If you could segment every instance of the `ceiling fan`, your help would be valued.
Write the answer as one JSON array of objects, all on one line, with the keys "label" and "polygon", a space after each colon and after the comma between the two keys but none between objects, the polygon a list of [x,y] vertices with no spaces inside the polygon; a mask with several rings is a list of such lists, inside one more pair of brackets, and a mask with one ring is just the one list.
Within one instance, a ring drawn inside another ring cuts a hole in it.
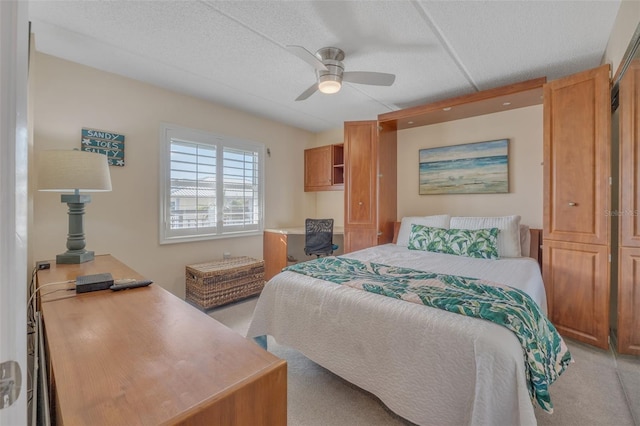
[{"label": "ceiling fan", "polygon": [[295,101],[300,101],[306,99],[318,90],[323,93],[328,94],[336,93],[341,89],[343,81],[352,83],[383,86],[388,86],[392,85],[395,79],[395,75],[386,73],[358,71],[350,72],[345,72],[343,62],[345,55],[341,49],[334,47],[326,47],[320,48],[314,55],[302,46],[292,45],[287,45],[287,49],[294,54],[310,64],[316,69],[317,81],[299,96]]}]

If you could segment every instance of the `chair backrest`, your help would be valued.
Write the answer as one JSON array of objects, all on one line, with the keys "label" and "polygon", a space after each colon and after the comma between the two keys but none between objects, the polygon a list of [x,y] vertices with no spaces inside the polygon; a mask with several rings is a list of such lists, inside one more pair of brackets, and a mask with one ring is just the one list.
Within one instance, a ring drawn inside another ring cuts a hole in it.
[{"label": "chair backrest", "polygon": [[307,218],[305,222],[305,255],[328,255],[333,253],[333,219],[313,219]]}]

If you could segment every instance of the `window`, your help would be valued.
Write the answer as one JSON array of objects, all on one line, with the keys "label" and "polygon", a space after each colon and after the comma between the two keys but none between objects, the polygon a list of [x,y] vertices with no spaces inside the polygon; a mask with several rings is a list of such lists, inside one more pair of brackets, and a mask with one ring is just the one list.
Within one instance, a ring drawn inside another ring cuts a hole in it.
[{"label": "window", "polygon": [[239,140],[206,132],[166,124],[161,127],[160,244],[238,236],[259,235],[263,232],[263,168],[264,146],[257,143]]}]

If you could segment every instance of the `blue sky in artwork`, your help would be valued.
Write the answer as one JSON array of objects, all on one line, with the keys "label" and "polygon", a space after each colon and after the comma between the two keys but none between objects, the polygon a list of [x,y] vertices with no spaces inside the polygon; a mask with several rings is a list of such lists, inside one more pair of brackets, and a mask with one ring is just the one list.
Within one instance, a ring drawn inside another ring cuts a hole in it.
[{"label": "blue sky in artwork", "polygon": [[424,163],[455,160],[464,159],[486,157],[503,156],[507,156],[507,139],[492,141],[440,147],[436,148],[422,149],[419,152],[419,162]]}]

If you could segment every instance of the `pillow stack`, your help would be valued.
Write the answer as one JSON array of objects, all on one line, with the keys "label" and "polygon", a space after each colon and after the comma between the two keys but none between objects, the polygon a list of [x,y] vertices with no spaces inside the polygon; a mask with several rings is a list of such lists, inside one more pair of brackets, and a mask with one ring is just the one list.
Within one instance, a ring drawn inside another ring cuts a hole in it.
[{"label": "pillow stack", "polygon": [[450,223],[450,228],[473,229],[498,228],[500,231],[498,235],[498,253],[500,257],[521,257],[520,232],[520,223],[521,217],[518,215],[510,215],[512,216],[490,217],[452,217]]},{"label": "pillow stack", "polygon": [[517,215],[489,217],[452,217],[446,214],[420,217],[403,217],[396,244],[416,250],[432,251],[457,255],[490,259],[496,259],[502,257],[520,257],[527,254],[522,254],[522,246],[527,245],[521,238],[524,233],[528,234],[528,227],[520,224],[521,217]]}]

